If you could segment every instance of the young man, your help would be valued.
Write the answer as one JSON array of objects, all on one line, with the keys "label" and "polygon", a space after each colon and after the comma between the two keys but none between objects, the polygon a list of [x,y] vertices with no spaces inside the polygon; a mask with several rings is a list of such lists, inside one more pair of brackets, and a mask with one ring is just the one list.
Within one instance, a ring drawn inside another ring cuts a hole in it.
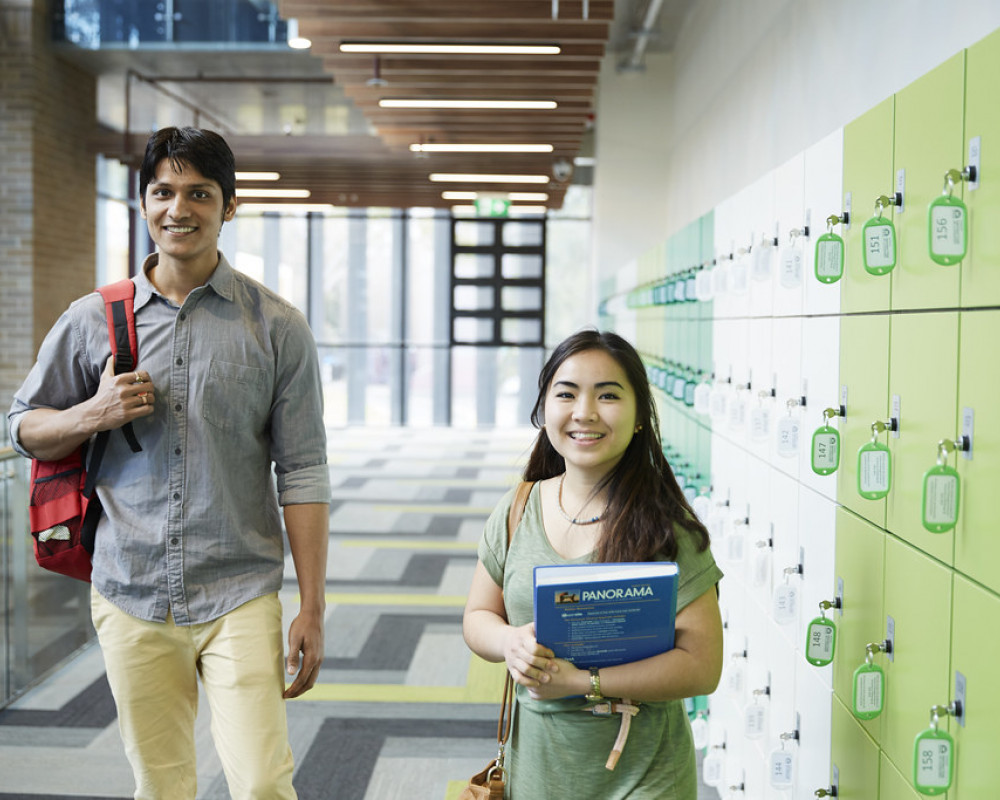
[{"label": "young man", "polygon": [[[236,214],[234,157],[224,139],[208,130],[165,128],[150,137],[140,173],[141,210],[159,252],[148,257],[134,280],[139,366],[133,374],[113,375],[103,300],[96,292],[73,303],[49,333],[10,413],[11,441],[24,456],[59,459],[101,430],[115,430],[130,421],[143,450],[134,454],[121,434],[110,436],[96,488],[104,509],[93,557],[92,613],[119,714],[120,729],[136,781],[136,798],[195,798],[194,724],[200,675],[212,712],[212,732],[233,798],[294,798],[284,699],[300,695],[315,684],[323,654],[329,487],[317,351],[304,317],[282,298],[236,271],[216,249],[220,228]],[[289,629],[286,668],[295,681],[284,691],[281,611],[277,593],[284,575],[281,505],[302,604]]]}]

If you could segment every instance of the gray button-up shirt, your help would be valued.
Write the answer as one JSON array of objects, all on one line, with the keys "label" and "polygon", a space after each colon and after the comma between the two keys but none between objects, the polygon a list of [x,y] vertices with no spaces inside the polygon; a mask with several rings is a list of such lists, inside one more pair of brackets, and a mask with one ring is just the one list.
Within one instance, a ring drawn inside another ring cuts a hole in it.
[{"label": "gray button-up shirt", "polygon": [[[149,256],[137,278],[134,304],[140,367],[149,373],[155,389],[155,413],[132,423],[143,451],[133,454],[119,431],[111,434],[96,487],[105,513],[97,530],[92,577],[96,590],[122,610],[143,620],[163,621],[169,608],[179,626],[210,621],[256,597],[278,590],[282,582],[284,555],[279,504],[329,503],[330,489],[317,352],[312,334],[302,314],[281,297],[233,269],[222,255],[208,284],[192,291],[179,308],[157,292],[145,275],[158,256]],[[72,303],[45,338],[36,363],[16,395],[10,414],[12,445],[29,458],[17,434],[22,414],[35,407],[67,408],[95,395],[110,349],[103,299],[96,292]]]}]

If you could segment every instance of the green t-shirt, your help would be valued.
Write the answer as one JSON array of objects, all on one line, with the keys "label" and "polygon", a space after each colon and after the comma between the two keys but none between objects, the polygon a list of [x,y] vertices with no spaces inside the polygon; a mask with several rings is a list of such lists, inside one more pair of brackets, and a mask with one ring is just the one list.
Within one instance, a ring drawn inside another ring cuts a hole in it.
[{"label": "green t-shirt", "polygon": [[[584,698],[568,698],[552,701],[535,701],[518,685],[518,706],[507,759],[509,774],[507,797],[516,800],[563,796],[599,800],[640,800],[694,800],[697,789],[694,754],[689,722],[682,700],[640,704],[640,712],[633,718],[626,746],[614,772],[604,766],[620,727],[621,716],[599,717],[580,710],[585,704]],[[489,517],[479,548],[479,558],[494,581],[503,589],[508,622],[518,627],[533,621],[533,568],[538,565],[587,563],[593,560],[591,553],[577,559],[564,559],[551,547],[542,525],[540,495],[537,485],[532,491],[507,554],[507,518],[514,491],[509,492]],[[714,586],[723,577],[709,549],[698,553],[693,535],[678,526],[678,552],[675,560],[679,567],[678,612]]]}]

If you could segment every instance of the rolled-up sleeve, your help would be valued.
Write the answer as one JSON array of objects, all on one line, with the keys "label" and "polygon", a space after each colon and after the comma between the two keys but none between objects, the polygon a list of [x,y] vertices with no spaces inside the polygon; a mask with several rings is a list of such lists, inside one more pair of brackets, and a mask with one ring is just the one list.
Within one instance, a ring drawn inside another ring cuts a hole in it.
[{"label": "rolled-up sleeve", "polygon": [[281,505],[309,503],[328,503],[331,496],[329,470],[327,465],[326,434],[323,419],[323,397],[316,345],[310,329],[300,312],[291,308],[279,334],[278,361],[275,379],[276,383],[271,418],[271,453],[277,478],[278,500]]}]

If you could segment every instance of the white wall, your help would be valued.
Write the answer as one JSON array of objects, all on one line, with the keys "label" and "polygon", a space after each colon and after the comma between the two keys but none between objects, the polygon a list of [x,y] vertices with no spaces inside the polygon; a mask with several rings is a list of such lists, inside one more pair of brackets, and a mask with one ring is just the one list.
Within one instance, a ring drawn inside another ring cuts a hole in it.
[{"label": "white wall", "polygon": [[596,118],[594,229],[594,269],[597,280],[632,260],[771,169],[799,153],[1000,25],[1000,3],[995,0],[888,0],[843,0],[835,4],[809,0],[698,0],[679,32],[673,55],[647,55],[645,73],[617,73],[615,56],[607,56],[601,75]]}]

